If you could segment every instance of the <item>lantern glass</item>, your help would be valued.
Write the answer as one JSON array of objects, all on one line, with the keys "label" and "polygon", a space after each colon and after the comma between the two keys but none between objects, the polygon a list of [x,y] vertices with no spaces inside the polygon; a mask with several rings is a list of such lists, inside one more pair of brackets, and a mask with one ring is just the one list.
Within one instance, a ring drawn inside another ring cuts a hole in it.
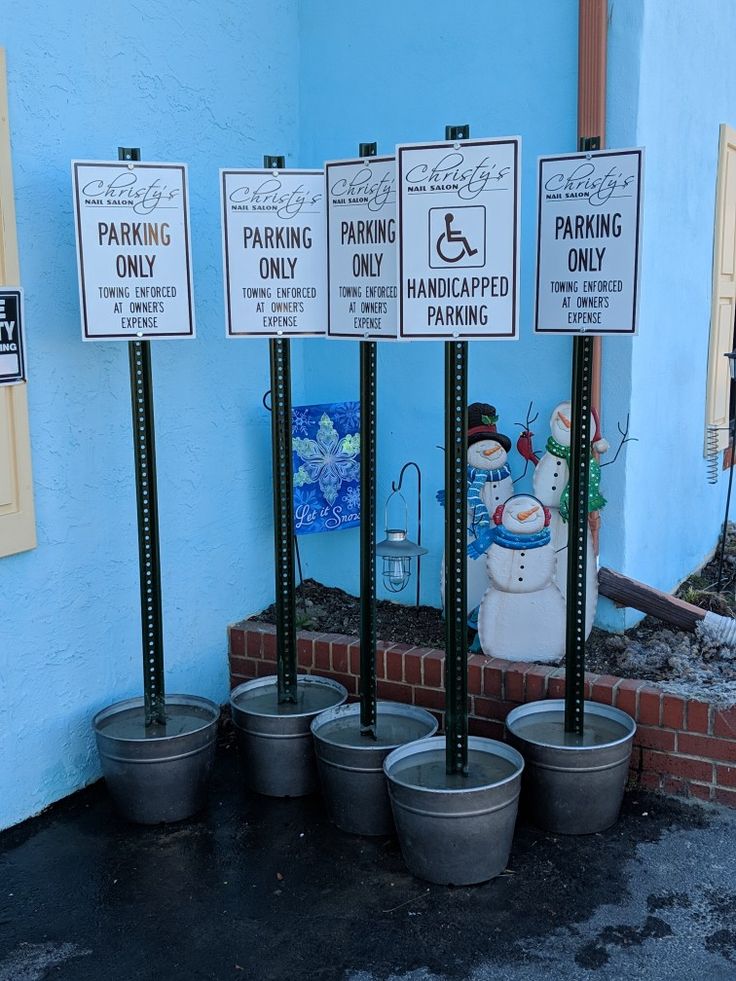
[{"label": "lantern glass", "polygon": [[383,579],[384,585],[390,592],[397,593],[402,591],[408,584],[411,573],[411,556],[393,556],[385,555],[383,558]]}]

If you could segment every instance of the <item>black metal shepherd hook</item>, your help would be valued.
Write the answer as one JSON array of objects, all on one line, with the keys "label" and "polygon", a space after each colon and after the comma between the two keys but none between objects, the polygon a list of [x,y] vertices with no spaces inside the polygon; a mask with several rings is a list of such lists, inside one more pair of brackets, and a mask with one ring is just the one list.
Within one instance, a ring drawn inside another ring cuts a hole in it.
[{"label": "black metal shepherd hook", "polygon": [[[391,486],[392,492],[397,493],[401,491],[404,475],[407,469],[412,467],[416,470],[417,478],[417,545],[421,547],[422,543],[422,473],[418,464],[413,461],[409,461],[402,466],[399,476],[398,482],[392,481]],[[416,606],[420,606],[421,570],[421,555],[417,555],[417,562]]]}]

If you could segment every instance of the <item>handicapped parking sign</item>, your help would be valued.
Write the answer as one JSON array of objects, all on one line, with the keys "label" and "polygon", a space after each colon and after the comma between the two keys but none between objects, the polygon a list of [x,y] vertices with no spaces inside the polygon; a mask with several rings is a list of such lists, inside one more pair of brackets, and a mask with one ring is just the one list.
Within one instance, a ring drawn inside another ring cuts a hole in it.
[{"label": "handicapped parking sign", "polygon": [[466,206],[450,210],[443,208],[432,208],[429,212],[429,266],[433,268],[458,267],[456,268],[481,267],[485,266],[486,218],[486,209],[482,206]]},{"label": "handicapped parking sign", "polygon": [[423,144],[410,144],[397,146],[399,225],[399,336],[403,339],[515,339],[518,333],[519,156],[521,147],[518,137]]}]

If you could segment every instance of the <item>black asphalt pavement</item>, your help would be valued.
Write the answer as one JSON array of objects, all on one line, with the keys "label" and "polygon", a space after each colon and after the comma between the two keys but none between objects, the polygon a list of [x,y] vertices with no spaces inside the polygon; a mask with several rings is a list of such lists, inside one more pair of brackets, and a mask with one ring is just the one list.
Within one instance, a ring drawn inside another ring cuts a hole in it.
[{"label": "black asphalt pavement", "polygon": [[438,981],[444,979],[509,981],[597,979],[666,979],[670,981],[736,981],[736,812],[638,793],[627,794],[620,824],[603,835],[570,839],[544,834],[520,819],[507,873],[490,883],[469,889],[429,886],[406,872],[396,840],[354,838],[329,825],[320,799],[270,800],[246,794],[240,782],[233,748],[220,747],[209,810],[198,819],[175,826],[148,829],[127,825],[115,816],[102,782],[68,799],[41,816],[0,835],[0,981],[144,981],[330,979],[345,981]]}]

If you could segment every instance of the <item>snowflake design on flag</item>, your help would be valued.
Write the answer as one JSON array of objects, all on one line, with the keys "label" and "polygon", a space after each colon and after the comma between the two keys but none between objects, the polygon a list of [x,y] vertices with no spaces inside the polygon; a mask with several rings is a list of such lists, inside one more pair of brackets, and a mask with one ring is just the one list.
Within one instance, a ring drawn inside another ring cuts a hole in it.
[{"label": "snowflake design on flag", "polygon": [[322,501],[314,488],[308,487],[304,488],[300,487],[294,490],[294,503],[296,507],[305,505],[311,509],[319,509],[322,505]]},{"label": "snowflake design on flag", "polygon": [[356,456],[359,451],[359,434],[347,435],[341,438],[329,416],[325,412],[321,417],[315,440],[306,438],[294,437],[292,441],[293,450],[302,462],[294,476],[294,486],[299,487],[309,484],[318,483],[325,500],[331,505],[335,502],[343,482],[358,480],[360,471]]},{"label": "snowflake design on flag", "polygon": [[360,507],[360,490],[359,486],[352,486],[347,489],[345,496],[345,502],[349,510],[355,513],[359,511]]},{"label": "snowflake design on flag", "polygon": [[360,422],[360,403],[355,401],[349,401],[343,403],[336,408],[335,413],[335,420],[337,424],[342,431],[351,432],[359,428]]},{"label": "snowflake design on flag", "polygon": [[308,409],[295,408],[292,413],[292,436],[304,435],[308,432],[309,428],[312,424],[312,419],[311,414]]}]

